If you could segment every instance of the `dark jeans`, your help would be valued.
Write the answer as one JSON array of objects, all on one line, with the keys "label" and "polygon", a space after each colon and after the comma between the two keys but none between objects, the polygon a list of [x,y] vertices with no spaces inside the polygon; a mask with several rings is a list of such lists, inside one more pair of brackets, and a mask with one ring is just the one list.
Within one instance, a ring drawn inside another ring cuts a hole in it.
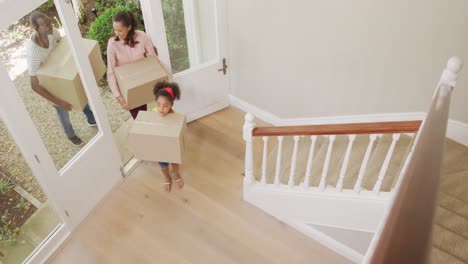
[{"label": "dark jeans", "polygon": [[[68,138],[74,137],[76,135],[71,123],[68,111],[64,110],[59,106],[53,105],[56,110],[59,121],[65,133]],[[89,107],[87,104],[83,110],[84,115],[85,114],[88,123],[92,124],[96,123],[93,113]]]}]

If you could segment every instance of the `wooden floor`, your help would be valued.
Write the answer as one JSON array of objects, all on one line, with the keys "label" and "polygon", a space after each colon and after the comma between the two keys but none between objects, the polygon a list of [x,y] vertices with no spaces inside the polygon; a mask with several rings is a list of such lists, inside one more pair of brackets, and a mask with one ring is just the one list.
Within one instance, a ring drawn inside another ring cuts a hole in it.
[{"label": "wooden floor", "polygon": [[169,194],[162,192],[163,178],[157,165],[144,162],[113,191],[91,216],[73,233],[71,239],[55,255],[48,263],[191,263],[349,263],[347,260],[242,200],[242,176],[244,156],[244,144],[242,136],[243,113],[233,108],[229,108],[189,124],[187,136],[187,154],[182,173],[186,183],[185,188],[181,191],[175,189]]}]

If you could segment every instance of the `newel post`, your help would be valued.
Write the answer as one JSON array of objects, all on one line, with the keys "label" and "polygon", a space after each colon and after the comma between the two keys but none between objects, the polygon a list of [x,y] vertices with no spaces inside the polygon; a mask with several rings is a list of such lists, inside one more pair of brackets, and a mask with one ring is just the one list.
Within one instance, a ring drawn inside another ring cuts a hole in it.
[{"label": "newel post", "polygon": [[247,183],[252,183],[254,182],[253,171],[253,139],[252,132],[255,127],[254,118],[255,118],[251,113],[247,113],[245,116],[245,122],[243,126],[243,139],[244,139],[246,143],[245,162],[245,173],[244,182]]}]

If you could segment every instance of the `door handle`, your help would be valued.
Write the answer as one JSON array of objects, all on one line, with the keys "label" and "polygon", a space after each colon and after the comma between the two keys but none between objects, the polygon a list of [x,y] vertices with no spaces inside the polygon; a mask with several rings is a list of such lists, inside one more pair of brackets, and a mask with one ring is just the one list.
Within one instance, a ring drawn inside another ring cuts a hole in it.
[{"label": "door handle", "polygon": [[220,69],[217,70],[220,72],[222,71],[224,76],[225,74],[226,76],[228,66],[227,66],[226,62],[226,58],[223,58],[223,67]]}]

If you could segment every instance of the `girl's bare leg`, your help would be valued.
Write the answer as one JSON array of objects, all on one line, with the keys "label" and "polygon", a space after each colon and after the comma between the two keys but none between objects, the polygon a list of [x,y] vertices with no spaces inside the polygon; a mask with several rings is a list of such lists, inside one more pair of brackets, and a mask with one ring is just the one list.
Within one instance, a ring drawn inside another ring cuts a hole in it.
[{"label": "girl's bare leg", "polygon": [[170,176],[169,170],[169,166],[165,167],[162,167],[161,169],[163,174],[165,178],[164,190],[167,192],[170,192],[171,190],[171,186],[172,180]]},{"label": "girl's bare leg", "polygon": [[179,173],[179,164],[172,164],[173,171],[175,179],[177,183],[179,189],[182,189],[184,185],[184,182],[182,178]]}]

